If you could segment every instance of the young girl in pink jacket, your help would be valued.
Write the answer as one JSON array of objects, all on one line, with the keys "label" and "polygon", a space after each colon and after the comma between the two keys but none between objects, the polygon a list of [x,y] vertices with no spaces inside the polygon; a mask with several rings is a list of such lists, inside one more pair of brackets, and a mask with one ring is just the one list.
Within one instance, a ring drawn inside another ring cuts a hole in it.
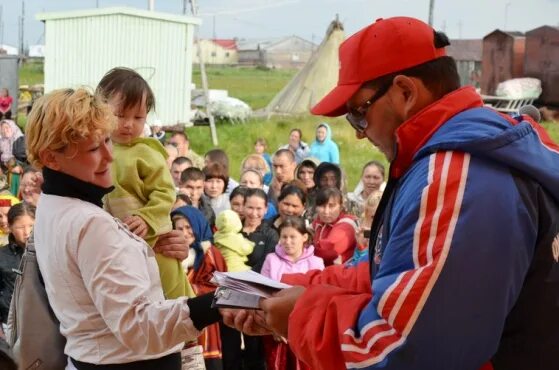
[{"label": "young girl in pink jacket", "polygon": [[[275,249],[275,253],[268,254],[262,267],[261,274],[280,282],[283,274],[302,273],[315,269],[324,270],[324,263],[321,257],[314,256],[314,247],[307,244],[309,236],[305,226],[305,222],[302,217],[288,216],[279,226],[280,239],[278,244]],[[306,370],[310,368],[296,358],[283,338],[282,337],[264,337],[264,346],[266,354],[267,370]]]}]

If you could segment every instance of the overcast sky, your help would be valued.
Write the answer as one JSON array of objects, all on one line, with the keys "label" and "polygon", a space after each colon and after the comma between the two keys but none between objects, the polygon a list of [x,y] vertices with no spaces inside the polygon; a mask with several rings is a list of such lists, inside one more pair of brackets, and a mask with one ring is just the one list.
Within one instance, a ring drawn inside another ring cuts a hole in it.
[{"label": "overcast sky", "polygon": [[[256,38],[281,36],[294,34],[316,42],[321,40],[330,21],[338,14],[345,27],[347,35],[351,34],[378,18],[400,15],[413,16],[427,21],[428,17],[429,0],[198,0],[199,10],[203,23],[200,30],[202,37],[233,38]],[[434,27],[445,32],[452,38],[480,38],[497,28],[510,30],[527,31],[545,24],[559,27],[559,0],[457,0],[449,1],[435,0],[434,17]],[[25,0],[25,20],[24,37],[26,45],[44,43],[44,25],[35,19],[35,15],[40,12],[60,11],[115,6],[128,6],[146,9],[148,0]],[[3,26],[2,39],[3,43],[18,46],[18,18],[21,13],[23,0],[1,0]],[[155,10],[177,14],[183,11],[183,0],[155,0]]]}]

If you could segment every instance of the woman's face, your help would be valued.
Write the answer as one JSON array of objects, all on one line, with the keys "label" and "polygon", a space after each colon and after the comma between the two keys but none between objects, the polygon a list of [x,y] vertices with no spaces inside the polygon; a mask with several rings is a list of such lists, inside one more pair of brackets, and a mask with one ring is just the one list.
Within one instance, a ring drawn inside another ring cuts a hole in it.
[{"label": "woman's face", "polygon": [[313,167],[302,166],[299,170],[298,175],[299,180],[301,180],[304,184],[307,189],[309,189],[313,188],[315,184],[313,179],[315,171]]},{"label": "woman's face", "polygon": [[316,137],[319,142],[323,142],[326,138],[327,134],[327,129],[323,126],[321,126],[317,128],[316,133]]},{"label": "woman's face", "polygon": [[333,223],[339,216],[342,210],[341,205],[341,200],[335,197],[331,197],[326,204],[322,205],[316,207],[319,219],[321,221],[324,223]]},{"label": "woman's face", "polygon": [[20,185],[20,189],[22,198],[25,202],[36,206],[41,190],[40,184],[41,184],[43,180],[37,179],[43,176],[40,172],[28,172],[23,175]]},{"label": "woman's face", "polygon": [[368,194],[372,193],[374,191],[379,190],[381,185],[384,180],[382,173],[377,166],[373,165],[369,165],[371,166],[366,167],[364,171],[363,170],[362,180],[365,193]]},{"label": "woman's face", "polygon": [[19,246],[24,247],[26,242],[29,237],[34,224],[34,218],[29,215],[25,214],[20,216],[15,218],[15,219],[10,227],[10,232],[13,236],[16,242]]},{"label": "woman's face", "polygon": [[255,173],[251,171],[249,171],[244,173],[240,179],[240,185],[244,186],[248,188],[262,188],[262,184],[260,180],[260,177]]},{"label": "woman's face", "polygon": [[256,226],[260,225],[267,210],[265,202],[261,197],[255,196],[251,196],[246,198],[244,206],[245,221],[245,225]]},{"label": "woman's face", "polygon": [[178,217],[175,221],[175,229],[182,232],[186,240],[186,244],[190,246],[195,241],[195,237],[193,231],[189,222],[186,218],[182,217]]},{"label": "woman's face", "polygon": [[223,180],[219,178],[212,178],[210,179],[205,180],[204,185],[204,191],[207,196],[211,198],[215,198],[224,193],[225,184]]},{"label": "woman's face", "polygon": [[4,138],[8,138],[12,137],[13,132],[11,127],[9,123],[2,123],[0,127],[0,133]]},{"label": "woman's face", "polygon": [[0,207],[0,230],[5,233],[9,233],[9,228],[7,215],[9,210],[12,207]]},{"label": "woman's face", "polygon": [[294,130],[290,133],[289,142],[290,146],[294,147],[295,148],[299,147],[301,139],[299,132]]},{"label": "woman's face", "polygon": [[104,136],[98,140],[94,140],[90,138],[82,140],[77,144],[70,144],[62,151],[51,151],[53,159],[49,158],[44,164],[52,169],[66,174],[83,181],[89,183],[102,187],[109,187],[113,185],[110,168],[113,160],[112,149],[112,142],[108,136]]},{"label": "woman's face", "polygon": [[294,194],[289,194],[278,203],[278,211],[282,219],[288,216],[301,216],[304,211],[304,205],[301,200],[298,196]]}]

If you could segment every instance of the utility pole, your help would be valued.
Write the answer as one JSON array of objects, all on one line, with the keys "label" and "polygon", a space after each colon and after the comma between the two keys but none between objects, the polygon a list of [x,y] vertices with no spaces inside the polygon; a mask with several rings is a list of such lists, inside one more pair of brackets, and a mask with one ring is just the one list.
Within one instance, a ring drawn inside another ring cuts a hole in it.
[{"label": "utility pole", "polygon": [[24,35],[25,15],[25,2],[26,1],[22,0],[22,6],[21,15],[19,19],[19,54],[22,56],[24,53]]},{"label": "utility pole", "polygon": [[3,13],[3,7],[4,6],[0,5],[0,44],[4,44],[4,30]]},{"label": "utility pole", "polygon": [[[198,51],[199,58],[200,70],[204,95],[206,106],[206,114],[209,120],[212,142],[214,146],[218,146],[217,130],[216,132],[215,121],[210,109],[209,93],[207,77],[199,38],[196,43]],[[190,0],[191,10],[193,16],[197,16],[198,12],[198,8],[196,4],[196,0]]]},{"label": "utility pole", "polygon": [[434,6],[435,0],[430,0],[429,3],[429,11],[428,24],[431,26],[433,26],[433,20]]},{"label": "utility pole", "polygon": [[150,11],[154,11],[155,7],[155,0],[148,0],[148,10]]},{"label": "utility pole", "polygon": [[507,31],[508,23],[508,10],[511,4],[511,2],[507,2],[505,5],[504,20],[504,31]]}]

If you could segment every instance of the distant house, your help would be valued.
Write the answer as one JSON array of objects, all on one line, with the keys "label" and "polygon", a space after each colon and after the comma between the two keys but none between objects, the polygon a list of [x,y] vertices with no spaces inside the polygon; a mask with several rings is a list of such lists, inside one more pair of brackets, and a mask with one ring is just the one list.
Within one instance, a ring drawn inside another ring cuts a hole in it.
[{"label": "distant house", "polygon": [[238,40],[239,60],[239,65],[264,66],[271,68],[300,68],[305,65],[312,55],[317,46],[313,43],[297,36],[288,36],[288,37],[265,39],[243,40]]},{"label": "distant house", "polygon": [[480,86],[480,82],[482,59],[482,39],[456,39],[451,41],[451,45],[447,47],[447,54],[455,59],[462,86],[471,85],[477,88]]},{"label": "distant house", "polygon": [[[237,43],[235,39],[202,39],[198,41],[203,58],[204,63],[212,65],[232,65],[238,63],[238,56]],[[195,44],[194,63],[199,63],[199,50]]]},{"label": "distant house", "polygon": [[13,46],[4,44],[0,44],[0,54],[9,55],[19,55],[18,48]]},{"label": "distant house", "polygon": [[498,29],[486,35],[483,39],[483,56],[482,65],[481,92],[484,94],[494,94],[498,84],[507,80],[524,76],[525,40],[524,34],[520,32],[516,32],[502,31]]},{"label": "distant house", "polygon": [[193,48],[193,38],[195,27],[201,23],[199,19],[191,17],[125,7],[109,7],[75,11],[37,14],[37,19],[45,22],[45,91],[83,85],[94,88],[106,72],[115,67],[122,66],[134,69],[148,81],[156,97],[155,112],[164,125],[188,124],[192,115],[190,107]]}]

